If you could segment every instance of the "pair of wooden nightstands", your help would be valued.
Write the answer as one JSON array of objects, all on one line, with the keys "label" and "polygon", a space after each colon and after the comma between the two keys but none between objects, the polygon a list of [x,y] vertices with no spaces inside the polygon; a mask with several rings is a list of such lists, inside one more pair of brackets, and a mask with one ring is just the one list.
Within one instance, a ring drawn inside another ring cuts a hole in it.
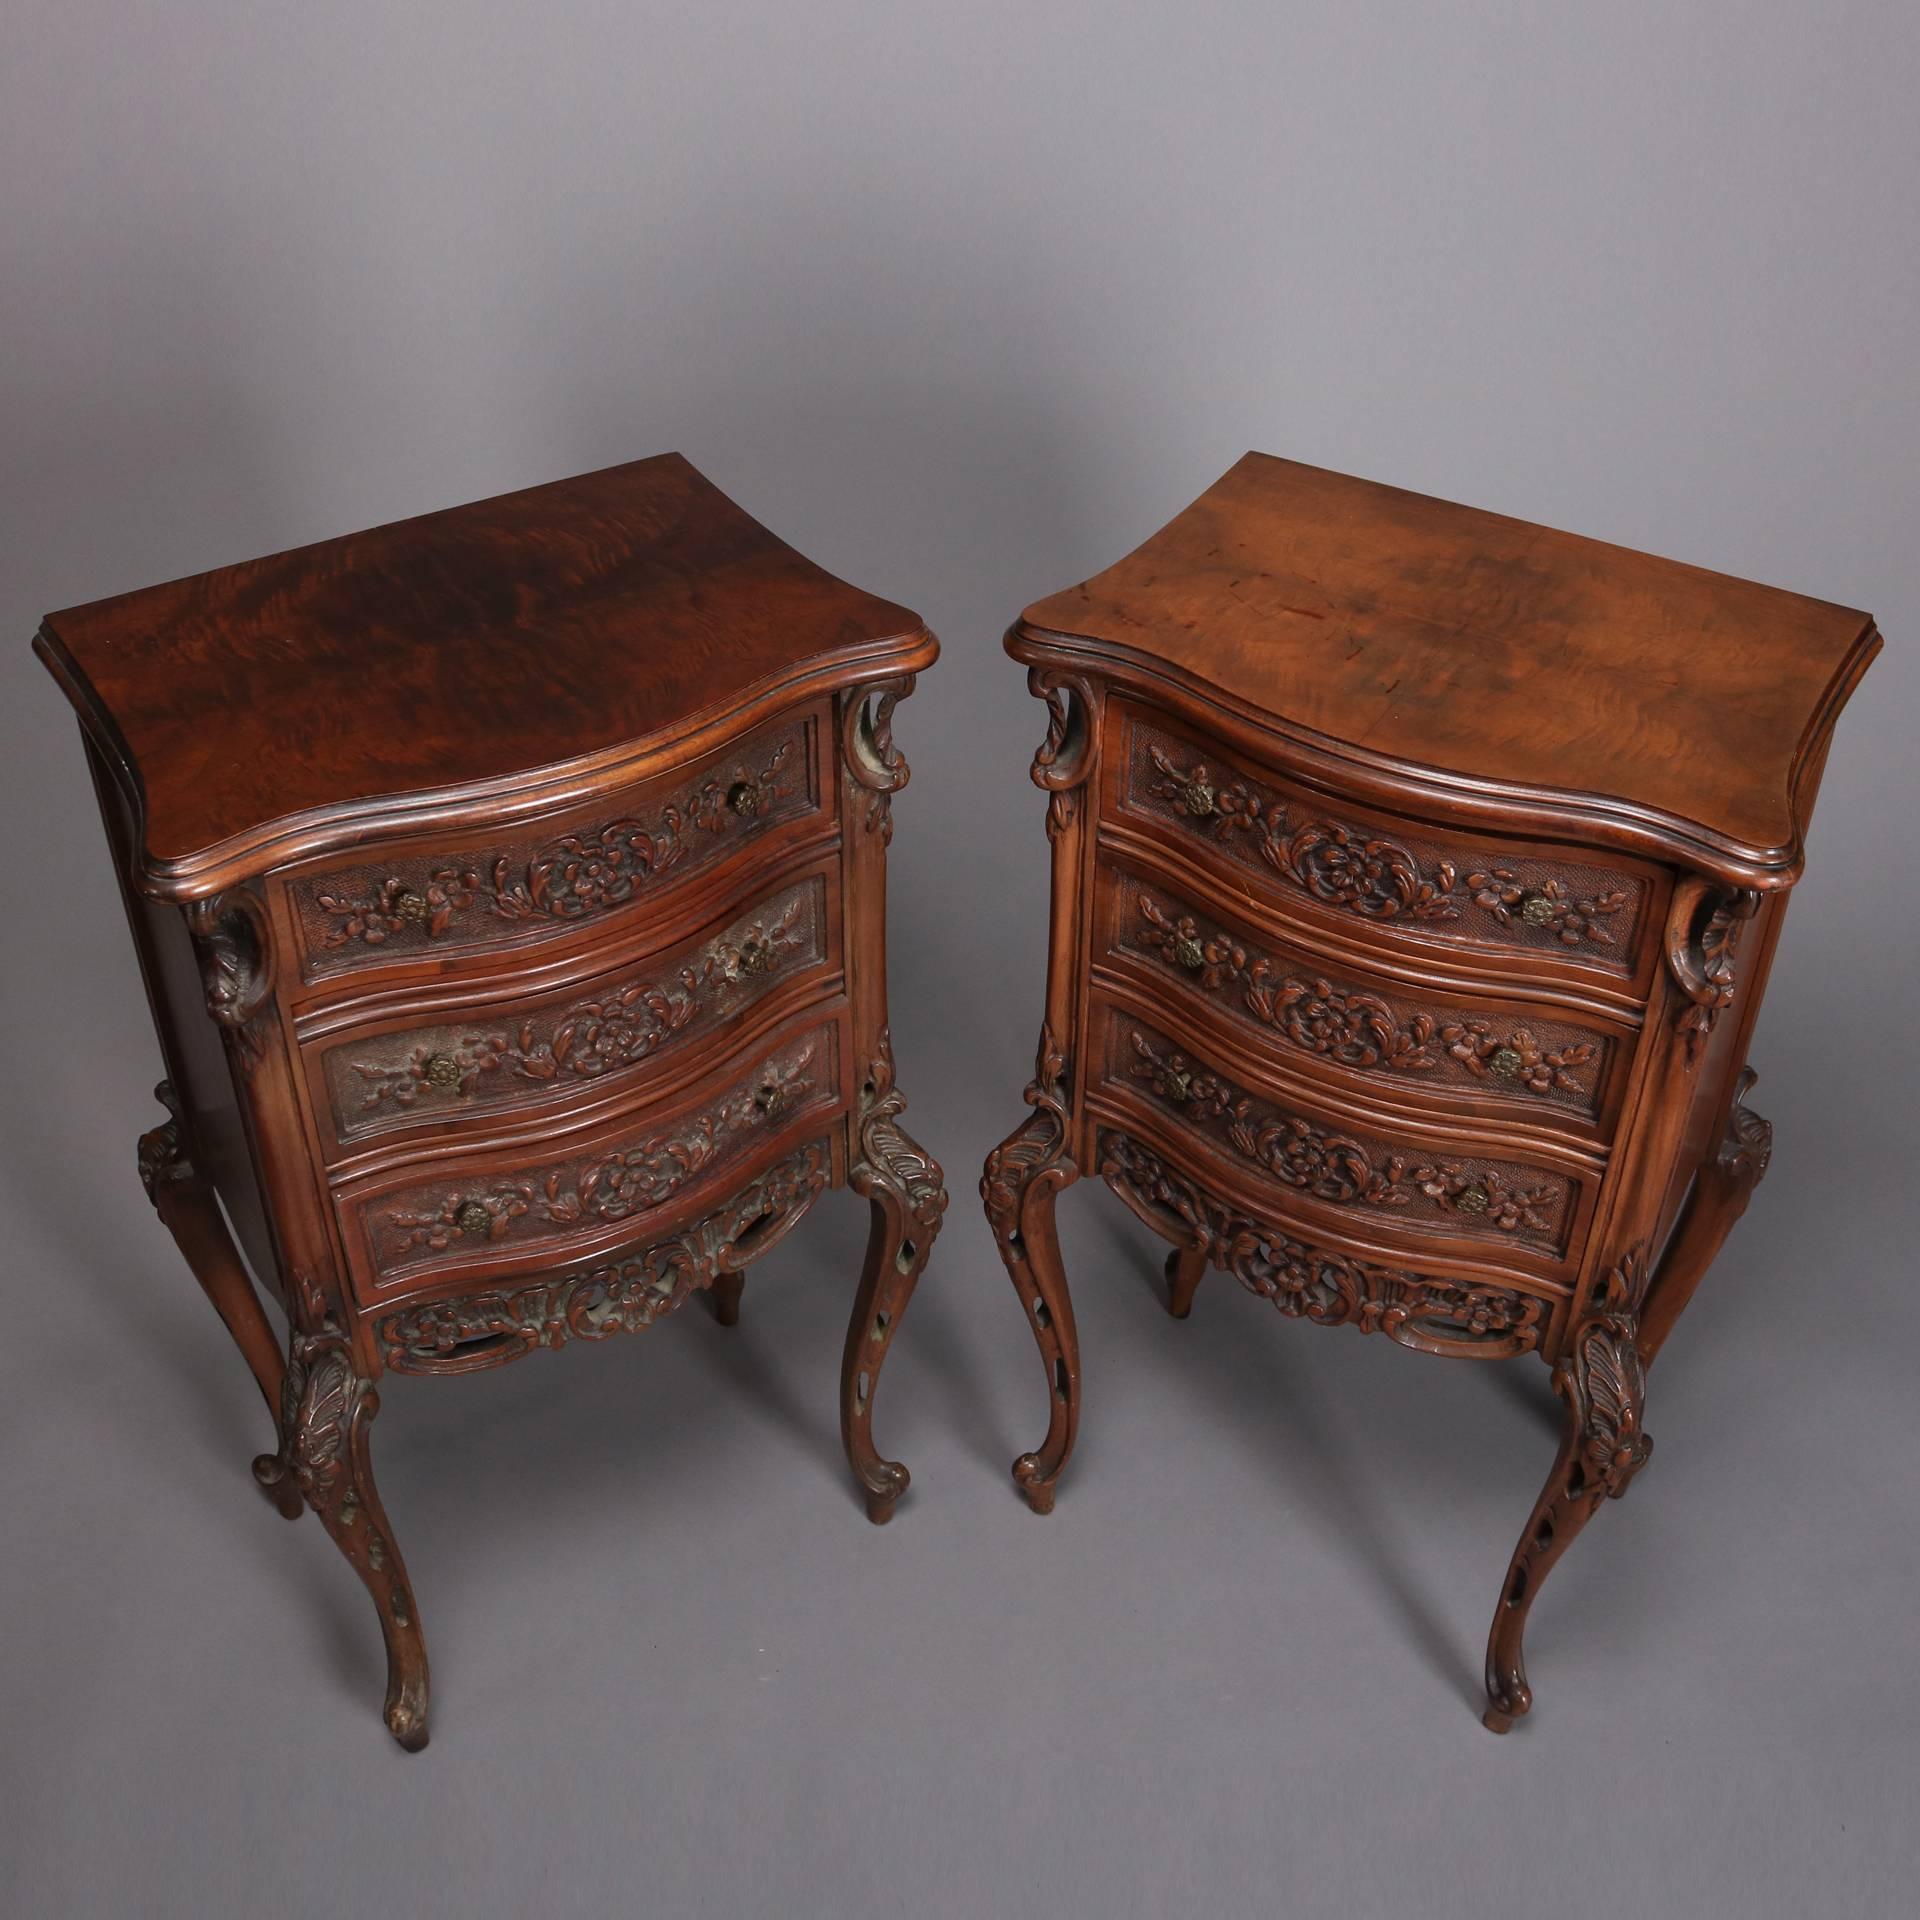
[{"label": "pair of wooden nightstands", "polygon": [[[871,1519],[887,1520],[908,1476],[871,1439],[876,1382],[947,1203],[938,1166],[903,1132],[887,1026],[883,894],[892,797],[908,778],[891,717],[938,649],[918,617],[821,573],[669,455],[49,616],[37,645],[77,708],[160,1038],[171,1118],[140,1141],[147,1189],[266,1394],[279,1438],[254,1473],[289,1518],[310,1505],[373,1595],[390,1657],[386,1722],[405,1747],[426,1742],[428,1673],[417,1607],[367,1454],[382,1373],[460,1373],[654,1324],[704,1288],[731,1325],[746,1271],[832,1185],[866,1195],[874,1218],[841,1369],[842,1435]],[[1567,1406],[1566,1438],[1501,1590],[1489,1654],[1490,1727],[1528,1709],[1520,1636],[1537,1585],[1592,1512],[1645,1462],[1644,1373],[1766,1165],[1768,1128],[1744,1106],[1747,1044],[1835,716],[1878,644],[1865,615],[1258,455],[1250,456],[1160,534],[1105,575],[1031,609],[1008,637],[1050,719],[1036,764],[1053,852],[1052,954],[1031,1113],[988,1161],[982,1195],[1047,1368],[1050,1429],[1014,1473],[1032,1506],[1048,1510],[1080,1417],[1079,1345],[1052,1220],[1058,1190],[1090,1170],[1167,1239],[1174,1314],[1215,1266],[1291,1314],[1441,1354],[1544,1357]],[[256,1288],[276,1297],[291,1328],[284,1355]]]}]

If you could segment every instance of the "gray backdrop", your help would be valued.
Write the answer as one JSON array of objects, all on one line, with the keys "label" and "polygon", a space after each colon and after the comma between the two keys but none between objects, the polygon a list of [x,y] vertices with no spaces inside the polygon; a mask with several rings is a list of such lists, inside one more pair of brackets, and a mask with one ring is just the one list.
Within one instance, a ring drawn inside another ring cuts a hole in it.
[{"label": "gray backdrop", "polygon": [[[632,4],[113,5],[13,0],[0,56],[0,591],[5,595],[5,1331],[0,1357],[0,1903],[16,1914],[547,1913],[926,1915],[1907,1913],[1916,1858],[1915,1397],[1912,1390],[1915,484],[1919,23],[1909,0],[1576,5]],[[753,1276],[737,1336],[692,1313],[657,1335],[456,1383],[395,1383],[376,1432],[382,1483],[418,1587],[437,1683],[432,1750],[407,1760],[381,1730],[379,1640],[364,1594],[312,1521],[285,1527],[247,1483],[266,1428],[250,1380],[146,1206],[132,1169],[157,1060],[68,713],[25,646],[43,609],[674,446],[808,554],[926,613],[948,650],[898,722],[915,778],[895,811],[892,982],[902,1080],[956,1202],[878,1398],[878,1431],[916,1477],[892,1528],[866,1526],[839,1458],[832,1394],[864,1210],[839,1198]],[[998,636],[1025,601],[1106,565],[1253,445],[1874,608],[1892,644],[1843,723],[1756,1050],[1776,1169],[1654,1378],[1655,1468],[1579,1542],[1535,1611],[1535,1719],[1503,1743],[1476,1724],[1480,1649],[1506,1557],[1555,1446],[1545,1369],[1453,1366],[1288,1322],[1216,1279],[1182,1328],[1155,1304],[1159,1249],[1089,1184],[1061,1209],[1084,1328],[1087,1424],[1057,1515],[1033,1518],[1005,1474],[1044,1428],[1043,1374],[973,1197],[981,1156],[1018,1115],[1039,1010],[1046,847],[1026,765],[1043,724]]]}]

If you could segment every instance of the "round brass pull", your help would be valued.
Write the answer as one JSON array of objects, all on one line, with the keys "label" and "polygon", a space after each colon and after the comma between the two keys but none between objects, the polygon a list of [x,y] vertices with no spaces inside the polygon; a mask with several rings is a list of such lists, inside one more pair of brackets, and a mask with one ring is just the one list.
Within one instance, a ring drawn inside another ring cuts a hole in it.
[{"label": "round brass pull", "polygon": [[775,963],[775,957],[772,947],[764,938],[756,936],[748,939],[739,947],[739,962],[741,969],[747,973],[758,973],[771,970]]},{"label": "round brass pull", "polygon": [[754,1104],[761,1112],[771,1116],[778,1113],[785,1104],[786,1096],[780,1087],[770,1082],[760,1086],[754,1094]]},{"label": "round brass pull", "polygon": [[1523,921],[1530,926],[1541,927],[1551,922],[1555,916],[1555,905],[1545,894],[1533,892],[1526,895],[1520,903],[1520,915]]},{"label": "round brass pull", "polygon": [[761,797],[758,788],[745,780],[734,782],[727,793],[727,803],[734,813],[742,817],[751,817],[758,812],[761,802]]},{"label": "round brass pull", "polygon": [[1487,1063],[1490,1071],[1501,1077],[1514,1078],[1521,1072],[1524,1062],[1521,1054],[1512,1046],[1502,1045],[1493,1052]]},{"label": "round brass pull", "polygon": [[452,1054],[437,1052],[428,1056],[423,1064],[422,1073],[429,1086],[440,1091],[449,1091],[458,1087],[463,1076],[461,1064]]},{"label": "round brass pull", "polygon": [[1198,971],[1205,965],[1206,955],[1202,943],[1192,935],[1178,935],[1173,944],[1173,956],[1180,966],[1190,971]]},{"label": "round brass pull", "polygon": [[1489,1194],[1483,1186],[1471,1185],[1461,1190],[1455,1201],[1456,1209],[1461,1212],[1476,1215],[1488,1212],[1491,1203]]},{"label": "round brass pull", "polygon": [[1186,811],[1192,816],[1198,818],[1208,818],[1215,810],[1215,791],[1204,782],[1196,780],[1186,784],[1182,796]]},{"label": "round brass pull", "polygon": [[493,1216],[485,1205],[477,1201],[469,1201],[460,1205],[455,1214],[453,1223],[457,1231],[464,1235],[475,1236],[490,1234],[493,1224]]},{"label": "round brass pull", "polygon": [[1164,1076],[1162,1084],[1165,1096],[1177,1104],[1185,1104],[1192,1096],[1192,1078],[1190,1072],[1182,1070],[1168,1073]]},{"label": "round brass pull", "polygon": [[423,924],[429,917],[429,904],[425,895],[413,889],[401,889],[392,898],[392,910],[396,917],[405,922],[413,924]]}]

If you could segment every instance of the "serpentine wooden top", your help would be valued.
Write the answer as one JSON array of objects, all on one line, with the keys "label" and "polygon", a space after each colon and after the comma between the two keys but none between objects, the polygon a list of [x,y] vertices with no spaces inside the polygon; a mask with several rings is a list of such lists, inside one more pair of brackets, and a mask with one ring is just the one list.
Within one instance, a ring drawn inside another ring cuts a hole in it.
[{"label": "serpentine wooden top", "polygon": [[432,821],[436,810],[496,796],[524,806],[573,798],[699,748],[778,704],[837,685],[926,667],[938,647],[915,613],[838,581],[753,520],[678,454],[665,454],[49,614],[35,643],[137,806],[142,884],[173,898],[206,893],[266,859],[311,852],[382,827]]},{"label": "serpentine wooden top", "polygon": [[1532,807],[1618,838],[1657,843],[1761,885],[1784,883],[1798,871],[1804,825],[1830,724],[1881,642],[1869,615],[1848,608],[1259,453],[1250,453],[1187,509],[1114,567],[1030,607],[1008,640],[1017,657],[1058,666],[1089,655],[1146,681],[1197,690],[1327,756],[1444,799],[1448,789],[1521,825]]}]

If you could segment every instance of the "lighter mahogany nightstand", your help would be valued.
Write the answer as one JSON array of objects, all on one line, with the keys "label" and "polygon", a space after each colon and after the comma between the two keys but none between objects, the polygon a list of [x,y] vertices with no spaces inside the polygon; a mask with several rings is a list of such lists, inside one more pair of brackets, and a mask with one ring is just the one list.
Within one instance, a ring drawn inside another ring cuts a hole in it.
[{"label": "lighter mahogany nightstand", "polygon": [[1768,1164],[1769,1126],[1745,1106],[1747,1047],[1837,714],[1880,644],[1865,614],[1266,456],[1250,455],[1162,531],[1106,573],[1028,609],[1006,641],[1050,715],[1032,777],[1049,795],[1053,944],[1031,1114],[987,1162],[982,1196],[1045,1363],[1052,1404],[1046,1441],[1013,1469],[1031,1505],[1049,1511],[1081,1413],[1079,1348],[1053,1221],[1057,1192],[1089,1169],[1176,1249],[1168,1261],[1171,1312],[1184,1318],[1207,1268],[1221,1268],[1290,1317],[1378,1332],[1419,1352],[1485,1358],[1538,1354],[1566,1405],[1565,1439],[1502,1585],[1488,1650],[1486,1725],[1501,1732],[1530,1707],[1521,1636],[1539,1583],[1606,1497],[1619,1495],[1648,1456],[1643,1377]]},{"label": "lighter mahogany nightstand", "polygon": [[[259,1381],[280,1436],[253,1471],[288,1518],[310,1505],[372,1594],[387,1646],[387,1726],[411,1750],[427,1741],[428,1664],[412,1590],[370,1471],[368,1435],[383,1371],[455,1375],[651,1325],[703,1288],[732,1325],[748,1263],[776,1245],[824,1189],[845,1184],[872,1202],[873,1228],[844,1353],[841,1430],[872,1520],[885,1521],[909,1477],[870,1438],[875,1384],[946,1205],[939,1167],[902,1132],[885,1008],[884,881],[892,796],[908,779],[890,719],[938,648],[915,614],[837,582],[763,529],[674,454],[491,500],[49,616],[35,644],[76,707],[159,1034],[172,1119],[141,1139],[139,1166],[156,1206]],[[285,1362],[254,1283],[278,1298],[292,1325]]]}]

